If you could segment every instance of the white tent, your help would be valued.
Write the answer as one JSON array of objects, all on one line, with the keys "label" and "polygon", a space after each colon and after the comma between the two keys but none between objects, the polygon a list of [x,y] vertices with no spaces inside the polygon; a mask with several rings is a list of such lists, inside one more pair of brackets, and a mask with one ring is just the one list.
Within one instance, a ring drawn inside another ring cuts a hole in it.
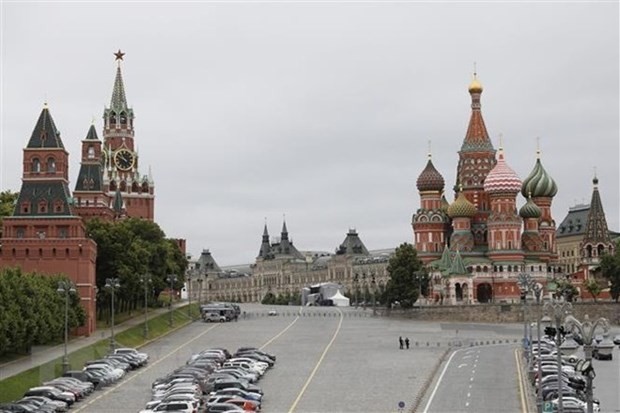
[{"label": "white tent", "polygon": [[329,299],[333,301],[334,306],[350,306],[350,302],[349,298],[346,297],[341,294],[339,290],[334,295],[328,298]]}]

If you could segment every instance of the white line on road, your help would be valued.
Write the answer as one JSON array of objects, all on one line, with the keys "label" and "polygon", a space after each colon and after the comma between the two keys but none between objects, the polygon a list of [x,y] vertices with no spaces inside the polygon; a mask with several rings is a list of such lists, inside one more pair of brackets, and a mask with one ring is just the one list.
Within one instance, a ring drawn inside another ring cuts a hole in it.
[{"label": "white line on road", "polygon": [[438,389],[445,374],[453,358],[460,350],[456,350],[456,351],[452,353],[440,375],[425,407],[423,413],[427,413],[430,406]]},{"label": "white line on road", "polygon": [[459,369],[463,367],[467,366],[467,364],[460,364],[458,367]]},{"label": "white line on road", "polygon": [[344,318],[341,309],[337,309],[340,314],[340,318],[338,326],[332,338],[326,347],[307,380],[288,412],[292,413],[301,399],[321,364],[323,360],[337,336],[341,328],[342,324]]}]

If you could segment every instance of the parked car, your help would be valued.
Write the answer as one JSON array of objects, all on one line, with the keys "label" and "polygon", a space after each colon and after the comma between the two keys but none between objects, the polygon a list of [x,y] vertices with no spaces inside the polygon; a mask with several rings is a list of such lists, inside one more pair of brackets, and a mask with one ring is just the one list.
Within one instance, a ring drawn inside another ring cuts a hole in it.
[{"label": "parked car", "polygon": [[210,312],[206,312],[208,313],[204,313],[203,318],[205,322],[224,322],[228,321],[226,316],[222,315],[218,313]]},{"label": "parked car", "polygon": [[268,315],[271,316],[277,316],[278,314],[277,310],[273,309],[271,309],[270,311],[269,309]]}]

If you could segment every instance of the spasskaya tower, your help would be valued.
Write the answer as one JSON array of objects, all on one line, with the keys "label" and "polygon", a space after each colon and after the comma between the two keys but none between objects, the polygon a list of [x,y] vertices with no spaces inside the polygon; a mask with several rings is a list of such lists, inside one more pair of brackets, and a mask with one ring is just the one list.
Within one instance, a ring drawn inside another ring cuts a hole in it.
[{"label": "spasskaya tower", "polygon": [[104,110],[103,147],[101,159],[103,170],[103,176],[104,190],[115,203],[121,202],[118,197],[122,198],[122,207],[128,217],[142,218],[154,221],[154,184],[151,174],[150,167],[148,174],[141,174],[139,167],[139,155],[136,149],[134,139],[134,112],[132,108],[128,107],[121,69],[121,63],[125,54],[120,51],[115,52],[117,67],[110,107]]}]

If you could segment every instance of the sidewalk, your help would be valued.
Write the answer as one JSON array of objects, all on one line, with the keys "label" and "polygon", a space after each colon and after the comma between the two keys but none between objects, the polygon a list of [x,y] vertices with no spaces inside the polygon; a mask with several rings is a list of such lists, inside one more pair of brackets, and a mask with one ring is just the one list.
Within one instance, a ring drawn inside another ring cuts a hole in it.
[{"label": "sidewalk", "polygon": [[[0,380],[3,380],[35,367],[42,365],[57,358],[61,358],[64,354],[64,342],[63,344],[52,346],[36,346],[32,348],[30,355],[2,364],[0,364]],[[111,328],[97,329],[90,337],[76,337],[69,340],[67,347],[68,354],[93,344],[101,340],[108,339],[111,337]],[[115,324],[115,335],[130,328],[144,323],[144,316],[143,314],[127,320],[120,324]],[[148,315],[149,320],[155,317],[168,312],[169,308],[165,307],[152,310],[149,310]],[[188,304],[186,300],[177,302],[173,305],[174,309]]]}]

